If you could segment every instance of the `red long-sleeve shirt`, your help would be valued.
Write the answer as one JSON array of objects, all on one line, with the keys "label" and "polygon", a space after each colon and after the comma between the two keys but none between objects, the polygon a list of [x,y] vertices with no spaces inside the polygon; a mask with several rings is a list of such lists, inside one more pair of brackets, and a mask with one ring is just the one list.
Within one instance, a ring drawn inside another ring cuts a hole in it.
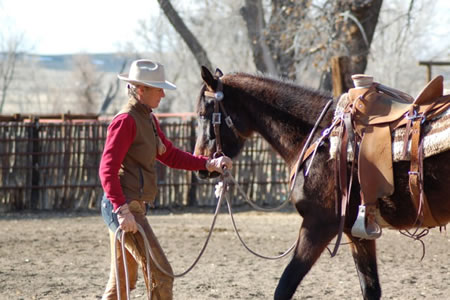
[{"label": "red long-sleeve shirt", "polygon": [[[108,127],[108,133],[103,153],[100,164],[99,174],[102,185],[107,197],[111,202],[115,210],[125,203],[125,197],[122,191],[118,174],[122,162],[126,154],[136,135],[136,124],[134,118],[127,113],[116,116]],[[207,157],[201,156],[195,156],[189,153],[175,147],[170,140],[167,139],[162,131],[156,118],[155,122],[158,135],[166,147],[166,152],[161,155],[157,155],[156,159],[162,163],[172,168],[190,170],[204,170]]]}]

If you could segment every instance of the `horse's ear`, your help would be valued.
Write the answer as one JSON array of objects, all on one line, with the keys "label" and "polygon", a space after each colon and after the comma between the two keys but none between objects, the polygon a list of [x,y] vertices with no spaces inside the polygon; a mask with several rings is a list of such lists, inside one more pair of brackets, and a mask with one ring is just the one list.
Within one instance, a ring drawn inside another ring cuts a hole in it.
[{"label": "horse's ear", "polygon": [[218,68],[216,68],[215,75],[220,78],[221,77],[223,76],[223,72]]},{"label": "horse's ear", "polygon": [[202,78],[206,85],[207,84],[212,90],[216,85],[215,80],[212,74],[208,68],[204,66],[202,66],[201,69],[201,74]]}]

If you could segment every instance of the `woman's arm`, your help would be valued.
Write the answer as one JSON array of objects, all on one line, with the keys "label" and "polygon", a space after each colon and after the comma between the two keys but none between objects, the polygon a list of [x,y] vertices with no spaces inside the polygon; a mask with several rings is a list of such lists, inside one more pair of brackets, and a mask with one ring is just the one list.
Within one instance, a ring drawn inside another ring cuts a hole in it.
[{"label": "woman's arm", "polygon": [[204,170],[206,169],[205,165],[208,159],[207,157],[203,156],[196,156],[190,153],[175,147],[170,140],[166,138],[159,125],[159,123],[156,117],[154,117],[157,131],[159,137],[166,147],[166,152],[161,155],[157,155],[157,159],[162,163],[172,168],[190,170]]},{"label": "woman's arm", "polygon": [[121,114],[115,117],[108,127],[105,145],[100,164],[99,173],[101,183],[107,197],[111,202],[115,210],[125,203],[125,198],[120,183],[118,174],[121,164],[135,137],[136,133],[136,123],[132,116],[128,114]]}]

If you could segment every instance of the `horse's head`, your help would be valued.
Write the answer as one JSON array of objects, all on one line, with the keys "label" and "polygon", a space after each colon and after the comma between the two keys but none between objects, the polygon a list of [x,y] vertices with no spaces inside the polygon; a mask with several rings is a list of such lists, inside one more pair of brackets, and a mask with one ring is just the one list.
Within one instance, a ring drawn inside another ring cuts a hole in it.
[{"label": "horse's head", "polygon": [[[197,107],[198,121],[198,126],[197,139],[194,152],[195,155],[203,155],[211,158],[225,155],[232,158],[237,156],[241,149],[248,134],[243,134],[249,131],[245,121],[239,118],[239,106],[235,98],[235,92],[220,79],[224,75],[218,68],[214,76],[206,67],[202,67],[201,74],[204,82],[199,97]],[[217,177],[219,173],[209,173],[206,171],[200,171],[198,175],[202,178],[208,178]]]}]

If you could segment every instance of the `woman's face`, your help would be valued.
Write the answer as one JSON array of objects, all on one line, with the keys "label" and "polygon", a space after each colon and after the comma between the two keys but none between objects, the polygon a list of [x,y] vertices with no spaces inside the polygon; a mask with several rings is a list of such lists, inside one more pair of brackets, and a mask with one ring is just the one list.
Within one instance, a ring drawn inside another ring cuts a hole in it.
[{"label": "woman's face", "polygon": [[158,107],[161,100],[165,95],[164,90],[160,88],[142,86],[138,86],[137,92],[142,103],[145,104],[152,109],[156,109]]}]

